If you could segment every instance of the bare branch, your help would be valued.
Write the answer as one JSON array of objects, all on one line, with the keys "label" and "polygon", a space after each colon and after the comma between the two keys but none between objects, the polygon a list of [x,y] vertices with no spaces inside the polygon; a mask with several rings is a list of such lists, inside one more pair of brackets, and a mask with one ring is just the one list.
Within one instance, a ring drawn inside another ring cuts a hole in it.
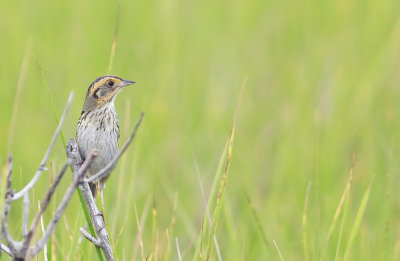
[{"label": "bare branch", "polygon": [[49,146],[37,171],[34,176],[26,186],[20,191],[14,194],[13,201],[14,201],[20,198],[32,188],[39,178],[45,167],[56,140],[61,130],[62,125],[65,119],[66,115],[68,111],[74,95],[73,91],[69,96],[68,101],[60,120],[58,125],[55,131]]},{"label": "bare branch", "polygon": [[[85,231],[81,230],[81,232],[86,238],[92,242],[97,246],[101,248],[107,260],[114,260],[113,252],[108,233],[105,227],[105,223],[101,213],[98,209],[95,201],[90,190],[88,183],[100,178],[108,172],[112,166],[114,166],[126,150],[134,138],[139,127],[143,119],[144,113],[142,112],[138,121],[136,124],[134,129],[129,138],[124,145],[121,151],[106,167],[101,170],[95,175],[90,178],[84,180],[84,181],[79,187],[82,194],[90,216],[91,217],[91,221],[96,231],[97,237],[96,238]],[[68,157],[71,161],[75,173],[77,172],[82,161],[79,151],[79,148],[77,144],[75,139],[71,138],[67,144],[66,150]]]},{"label": "bare branch", "polygon": [[57,186],[60,182],[69,165],[69,161],[67,160],[54,182],[47,193],[45,197],[42,201],[41,207],[34,220],[31,225],[30,230],[24,239],[25,248],[26,247],[28,247],[38,224],[42,215],[47,208],[50,202],[52,196]]},{"label": "bare branch", "polygon": [[35,256],[44,246],[46,242],[47,242],[60,218],[69,202],[75,190],[81,182],[87,170],[96,156],[98,155],[98,151],[94,150],[82,165],[80,169],[76,174],[71,185],[68,188],[52,219],[47,227],[45,232],[43,236],[36,245],[32,247],[31,256]]},{"label": "bare branch", "polygon": [[[73,195],[75,190],[79,186],[91,217],[92,224],[94,225],[97,236],[96,238],[85,231],[81,230],[84,235],[93,243],[101,248],[107,260],[114,260],[114,258],[109,236],[105,226],[104,218],[97,208],[96,202],[93,198],[88,184],[85,180],[85,175],[98,153],[97,149],[93,151],[83,163],[79,151],[79,147],[73,138],[67,145],[67,153],[69,159],[60,171],[56,179],[43,199],[38,213],[35,217],[32,223],[29,231],[27,231],[27,227],[29,212],[29,192],[34,186],[44,170],[49,157],[54,146],[55,141],[61,131],[61,126],[64,121],[74,93],[71,93],[62,116],[48,148],[40,165],[36,173],[24,188],[17,193],[14,194],[11,187],[12,157],[10,156],[8,162],[8,168],[4,208],[2,214],[1,229],[8,246],[1,245],[0,249],[2,249],[10,255],[16,260],[20,260],[30,259],[37,255],[43,248],[54,230]],[[72,164],[74,171],[73,179],[54,214],[45,231],[44,229],[42,216],[48,207],[57,187],[66,171],[69,164]],[[23,197],[23,210],[22,227],[23,237],[22,241],[15,241],[9,232],[7,221],[12,202]],[[43,237],[34,245],[30,247],[31,241],[40,221],[42,222]],[[122,155],[132,141],[141,122],[143,117],[143,112],[130,138],[124,146],[119,156],[115,161]]]},{"label": "bare branch", "polygon": [[[96,231],[97,237],[94,241],[99,244],[94,244],[101,248],[107,260],[114,260],[113,252],[108,233],[105,227],[105,223],[103,218],[97,207],[96,203],[93,197],[87,182],[83,182],[79,187],[83,197],[93,225]],[[75,174],[79,171],[80,163],[82,160],[79,152],[79,148],[74,138],[72,138],[68,141],[66,151],[69,159],[71,160],[74,171]]]},{"label": "bare branch", "polygon": [[[12,169],[13,159],[11,155],[9,155],[7,165],[8,169],[7,176],[7,189],[6,193],[12,193],[11,186],[11,179]],[[7,197],[7,194],[6,195]]]},{"label": "bare branch", "polygon": [[2,234],[3,234],[6,241],[11,250],[9,251],[13,252],[14,244],[15,246],[16,242],[12,237],[9,232],[7,222],[7,220],[9,212],[11,206],[12,198],[11,182],[12,164],[13,160],[11,155],[9,155],[7,166],[8,166],[7,180],[6,199],[4,205],[4,209],[2,215]]},{"label": "bare branch", "polygon": [[129,138],[125,143],[123,147],[117,156],[113,158],[113,160],[108,163],[106,167],[105,167],[99,171],[94,175],[84,180],[89,183],[102,178],[104,176],[112,169],[126,150],[134,138],[144,116],[144,112],[142,112],[139,119],[134,128],[134,129]]},{"label": "bare branch", "polygon": [[[23,189],[14,194],[11,188],[12,158],[10,155],[8,162],[7,185],[4,208],[2,213],[1,230],[7,243],[8,247],[2,245],[1,248],[9,254],[15,259],[20,259],[31,258],[35,256],[42,250],[55,228],[72,197],[75,190],[79,186],[91,217],[91,220],[96,230],[97,238],[91,235],[85,230],[81,229],[82,234],[93,243],[101,248],[107,260],[114,260],[113,252],[107,230],[105,228],[105,223],[101,213],[98,209],[95,201],[91,193],[88,183],[85,178],[85,174],[98,153],[95,149],[83,163],[79,152],[79,148],[75,140],[71,139],[67,146],[67,152],[69,160],[65,164],[44,198],[38,213],[35,217],[32,223],[29,231],[27,231],[27,227],[29,212],[29,192],[40,177],[45,167],[60,131],[73,97],[73,93],[71,93],[62,116],[43,159],[37,171],[33,177]],[[69,164],[72,164],[74,171],[73,180],[66,191],[62,200],[43,234],[43,237],[33,246],[29,247],[34,234],[39,223],[45,210],[47,209],[53,195],[67,169]],[[20,242],[13,239],[8,229],[7,218],[11,207],[11,203],[24,196],[23,205],[23,215],[22,222],[23,240]],[[115,164],[131,143],[142,121],[144,113],[142,113],[130,137],[123,147],[119,155],[110,162],[106,168],[101,170],[94,179],[101,178],[104,173],[108,172],[110,167]]]},{"label": "bare branch", "polygon": [[97,246],[101,247],[100,246],[100,240],[99,240],[94,237],[88,232],[83,228],[80,228],[80,230],[81,234],[91,242]]},{"label": "bare branch", "polygon": [[29,193],[25,193],[24,195],[23,202],[23,212],[22,229],[22,237],[24,237],[27,235],[28,231],[28,226],[29,210],[29,206],[30,202],[29,197]]},{"label": "bare branch", "polygon": [[[8,247],[6,250],[10,253],[14,259],[24,259],[28,257],[30,251],[35,248],[29,248],[30,241],[33,233],[33,229],[27,233],[27,227],[29,212],[29,191],[35,184],[43,171],[53,148],[55,142],[61,130],[61,128],[73,98],[73,92],[71,92],[63,113],[62,117],[56,129],[49,146],[41,163],[37,171],[33,177],[23,189],[17,193],[14,194],[11,187],[12,157],[9,156],[8,164],[7,187],[5,195],[5,202],[2,214],[1,229],[7,243]],[[11,203],[24,196],[23,205],[23,214],[22,223],[23,241],[15,241],[12,237],[9,231],[7,221],[8,215],[11,207]],[[40,217],[43,212],[46,208],[51,196],[54,192],[55,186],[48,192],[48,194],[44,201],[44,208],[40,209],[38,216]],[[53,224],[53,228],[46,231],[49,233],[47,238],[43,237],[41,242],[46,242],[54,228],[54,222],[49,225],[50,229]],[[75,190],[78,185],[78,182],[74,180],[72,184]],[[61,202],[66,205],[72,196],[73,190],[67,201]],[[67,166],[61,172],[60,178],[65,173]],[[55,215],[53,221],[59,219],[59,216]],[[65,207],[63,207],[62,211],[55,213],[61,215]],[[36,219],[34,222],[34,229],[37,225]],[[81,176],[81,180],[84,174],[84,172]],[[59,179],[57,183],[58,185]]]},{"label": "bare branch", "polygon": [[10,257],[14,257],[13,256],[9,248],[5,245],[1,243],[0,244],[2,252],[3,251],[9,255]]}]

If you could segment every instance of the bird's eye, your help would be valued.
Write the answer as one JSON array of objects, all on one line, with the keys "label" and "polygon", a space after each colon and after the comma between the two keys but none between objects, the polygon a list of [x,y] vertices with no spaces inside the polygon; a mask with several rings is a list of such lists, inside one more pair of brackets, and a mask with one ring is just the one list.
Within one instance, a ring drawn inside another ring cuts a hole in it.
[{"label": "bird's eye", "polygon": [[109,81],[108,84],[108,86],[112,87],[114,84],[114,82],[113,81]]}]

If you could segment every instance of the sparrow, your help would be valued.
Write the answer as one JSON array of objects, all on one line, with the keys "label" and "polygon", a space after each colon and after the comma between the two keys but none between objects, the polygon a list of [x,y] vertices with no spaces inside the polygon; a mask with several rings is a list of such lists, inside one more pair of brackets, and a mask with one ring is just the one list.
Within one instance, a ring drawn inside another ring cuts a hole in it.
[{"label": "sparrow", "polygon": [[[76,139],[82,159],[85,160],[94,148],[98,150],[98,155],[91,165],[86,176],[91,176],[95,174],[107,165],[112,159],[118,155],[119,151],[118,141],[120,136],[119,129],[118,115],[115,109],[114,102],[119,92],[126,86],[134,84],[134,81],[125,80],[119,77],[110,75],[106,75],[98,78],[91,83],[88,89],[76,130]],[[99,189],[103,206],[104,206],[103,192],[105,184],[116,164],[112,168],[106,175],[90,184],[89,184],[93,197],[96,198],[97,191]]]}]

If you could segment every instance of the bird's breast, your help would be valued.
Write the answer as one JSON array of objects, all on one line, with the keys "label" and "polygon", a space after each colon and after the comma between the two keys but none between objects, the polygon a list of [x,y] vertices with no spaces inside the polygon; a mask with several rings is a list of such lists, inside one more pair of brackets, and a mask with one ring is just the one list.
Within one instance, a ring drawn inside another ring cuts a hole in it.
[{"label": "bird's breast", "polygon": [[83,112],[78,123],[76,135],[76,139],[83,158],[86,158],[90,154],[93,149],[98,149],[99,154],[92,164],[92,172],[95,173],[107,165],[119,152],[118,142],[119,134],[119,127],[117,114],[113,106],[111,107],[105,107],[93,111]]}]

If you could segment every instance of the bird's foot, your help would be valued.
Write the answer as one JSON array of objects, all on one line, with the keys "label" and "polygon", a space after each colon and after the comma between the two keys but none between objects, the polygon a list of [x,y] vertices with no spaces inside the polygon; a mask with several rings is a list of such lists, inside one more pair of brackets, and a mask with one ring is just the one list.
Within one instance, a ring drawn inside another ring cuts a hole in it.
[{"label": "bird's foot", "polygon": [[99,211],[98,213],[94,214],[94,216],[99,216],[103,217],[104,220],[104,218],[103,211]]},{"label": "bird's foot", "polygon": [[101,230],[105,228],[105,225],[103,225],[96,230],[96,234],[100,232]]}]

